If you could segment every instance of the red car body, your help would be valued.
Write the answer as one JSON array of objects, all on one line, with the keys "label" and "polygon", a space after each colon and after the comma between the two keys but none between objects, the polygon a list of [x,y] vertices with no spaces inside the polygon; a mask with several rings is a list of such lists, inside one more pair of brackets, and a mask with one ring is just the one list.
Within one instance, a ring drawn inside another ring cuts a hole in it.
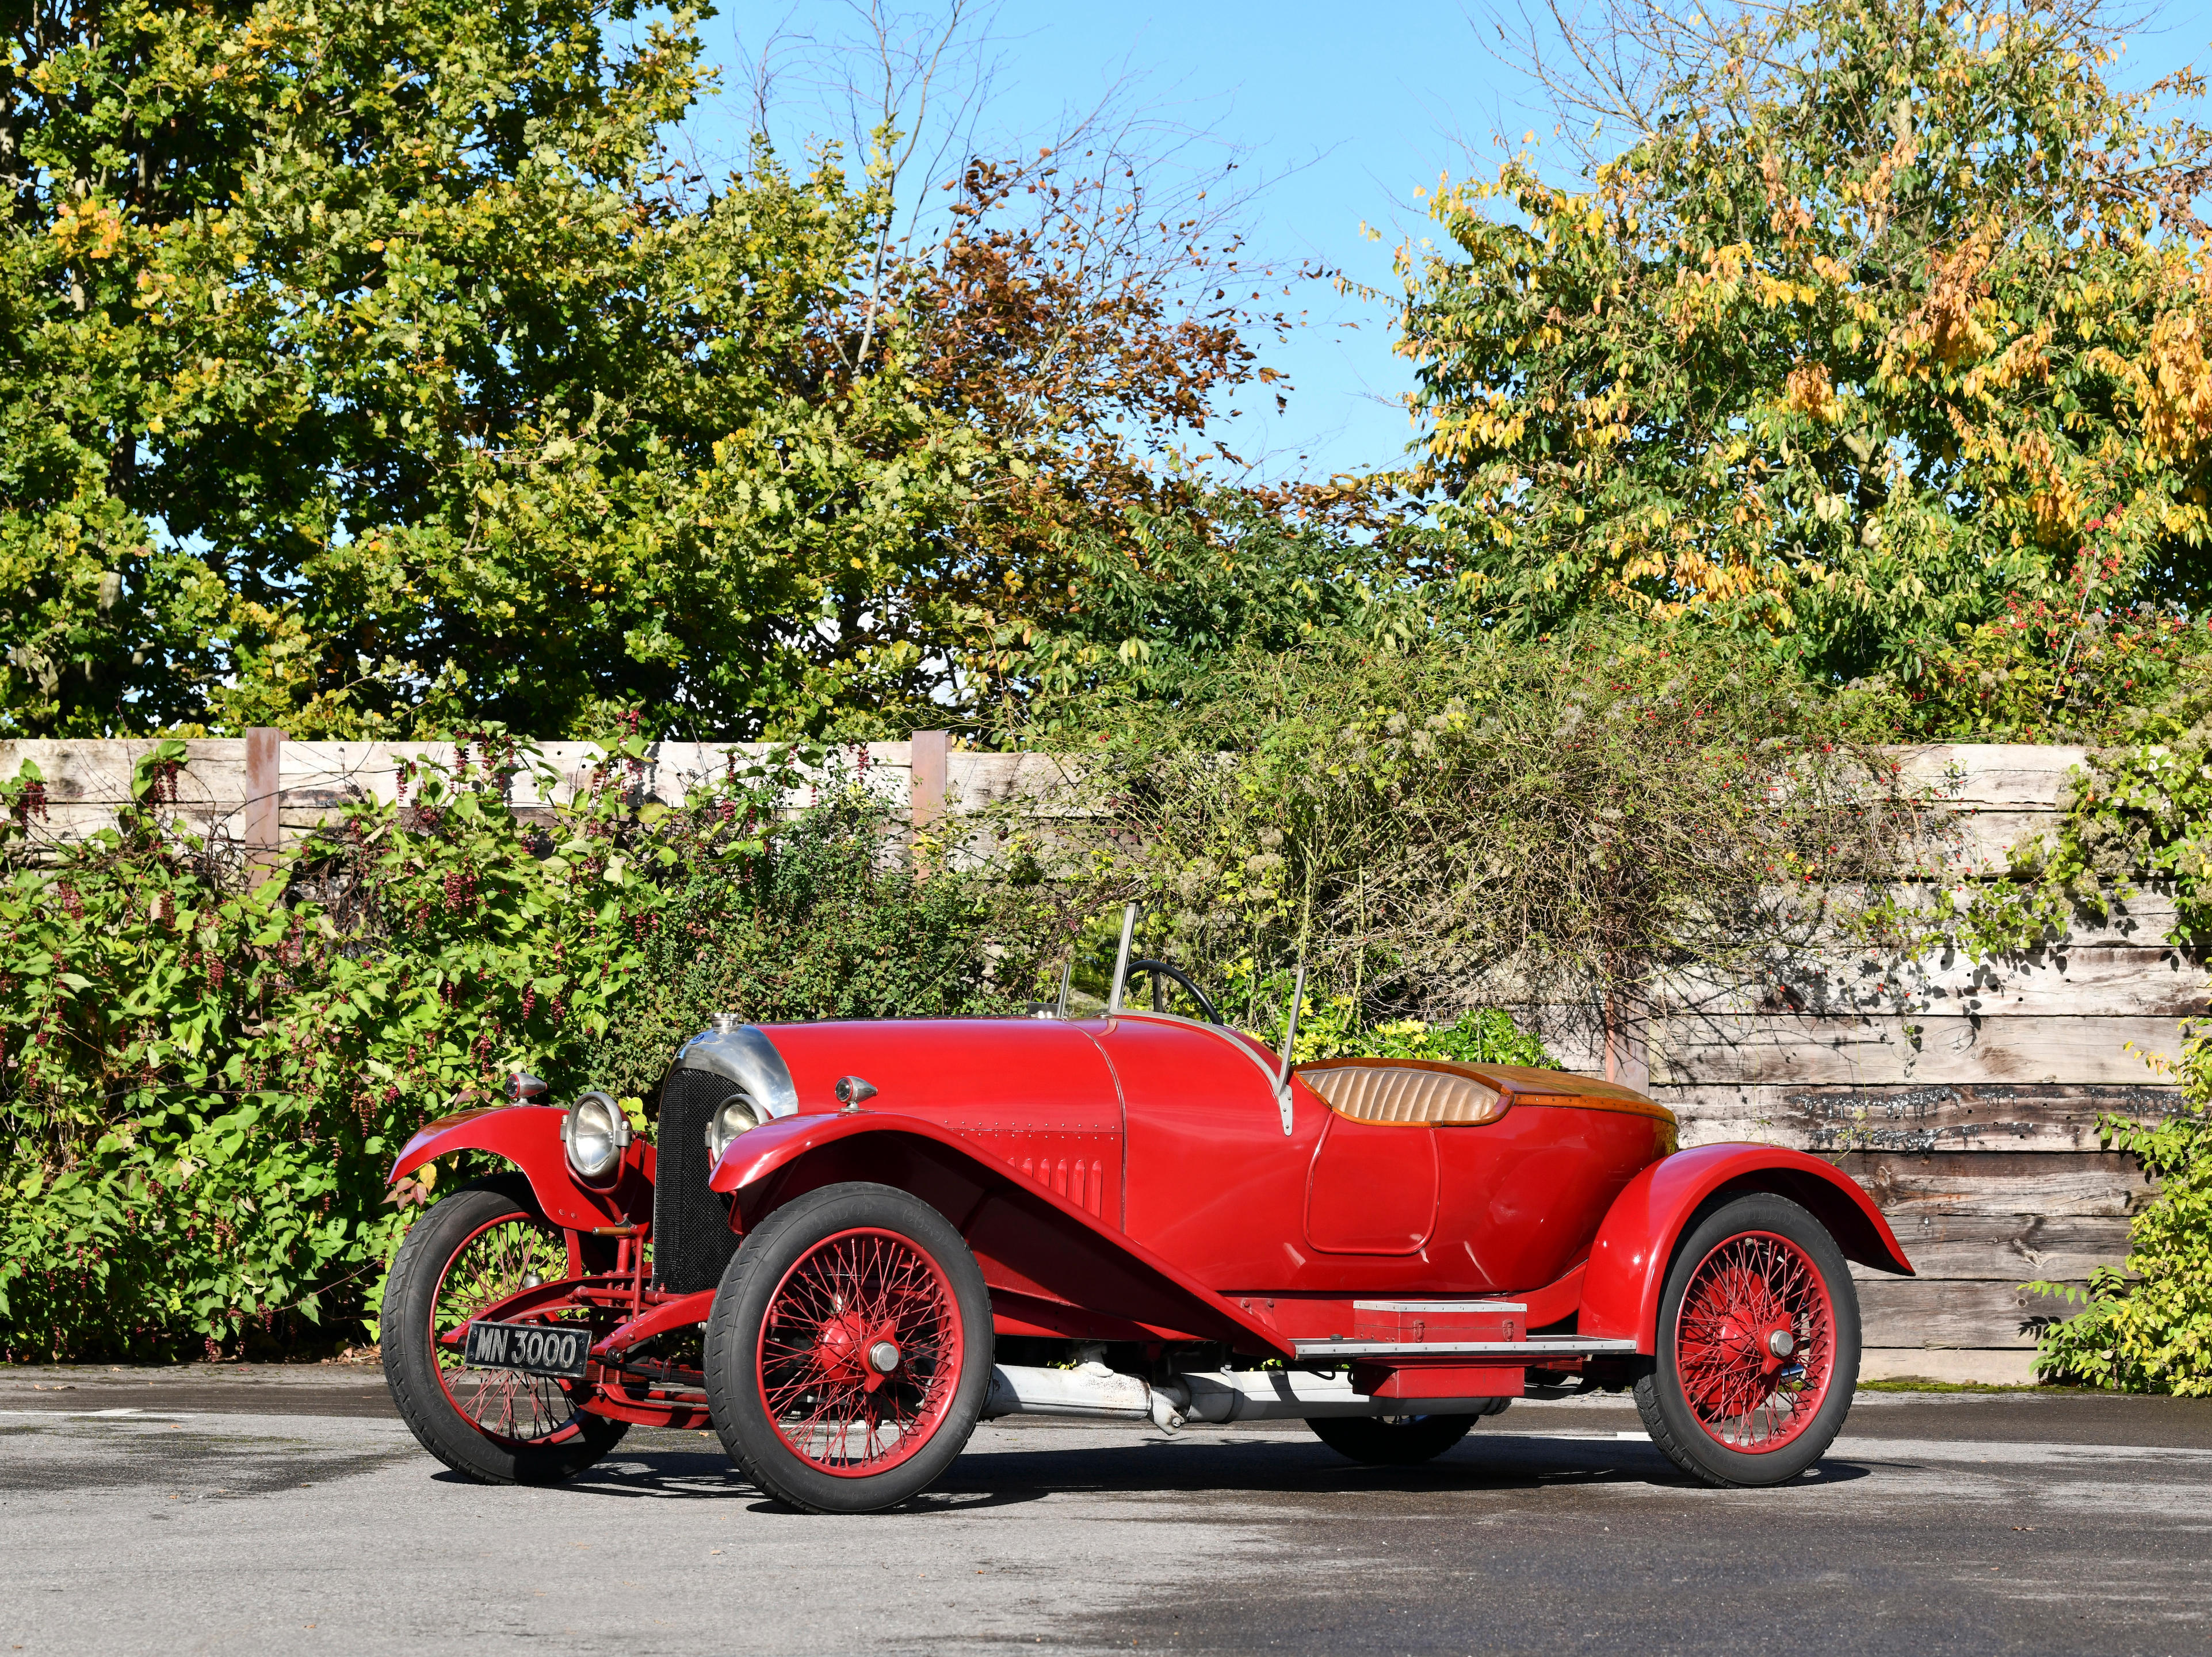
[{"label": "red car body", "polygon": [[[1816,1157],[1759,1144],[1715,1144],[1680,1151],[1671,1113],[1630,1088],[1542,1069],[1348,1059],[1300,1067],[1282,1084],[1277,1058],[1249,1035],[1162,1014],[1125,1011],[1106,1018],[866,1021],[718,1029],[685,1045],[659,1096],[658,1148],[634,1142],[598,1183],[580,1179],[564,1154],[562,1111],[526,1106],[471,1112],[427,1126],[405,1146],[392,1178],[461,1150],[491,1152],[520,1170],[539,1215],[568,1238],[569,1274],[474,1309],[478,1321],[589,1319],[591,1366],[574,1392],[580,1412],[615,1420],[696,1427],[711,1417],[703,1380],[668,1340],[706,1322],[732,1258],[772,1217],[811,1193],[866,1186],[905,1192],[950,1222],[982,1272],[998,1349],[1040,1358],[1110,1350],[1158,1389],[1185,1358],[1225,1371],[1235,1359],[1347,1374],[1361,1400],[1499,1400],[1540,1389],[1629,1385],[1669,1348],[1662,1306],[1686,1236],[1718,1207],[1757,1194],[1810,1214],[1844,1257],[1879,1270],[1912,1270],[1880,1211],[1853,1182]],[[732,1097],[760,1119],[709,1161],[703,1126]],[[1856,1301],[1850,1302],[1849,1374],[1856,1374]],[[1195,1411],[1189,1386],[1164,1395]],[[1828,1272],[1820,1294],[1849,1296]]]}]

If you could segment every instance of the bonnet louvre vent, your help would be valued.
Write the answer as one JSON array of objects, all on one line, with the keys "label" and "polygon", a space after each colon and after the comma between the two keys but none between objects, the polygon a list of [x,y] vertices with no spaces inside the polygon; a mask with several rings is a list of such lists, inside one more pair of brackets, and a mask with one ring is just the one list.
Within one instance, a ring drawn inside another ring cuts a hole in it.
[{"label": "bonnet louvre vent", "polygon": [[730,1198],[708,1189],[709,1167],[705,1142],[706,1124],[716,1109],[740,1091],[726,1078],[705,1070],[672,1069],[663,1086],[657,1130],[652,1257],[654,1288],[683,1294],[715,1288],[740,1240],[729,1228]]}]

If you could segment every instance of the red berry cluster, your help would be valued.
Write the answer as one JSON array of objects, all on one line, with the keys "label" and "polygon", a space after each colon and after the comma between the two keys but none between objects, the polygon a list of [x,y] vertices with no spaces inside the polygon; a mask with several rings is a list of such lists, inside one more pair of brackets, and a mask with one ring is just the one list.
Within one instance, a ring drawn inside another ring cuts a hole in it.
[{"label": "red berry cluster", "polygon": [[444,881],[444,895],[446,907],[449,912],[460,912],[474,908],[477,899],[477,875],[473,869],[463,869],[447,873]]}]

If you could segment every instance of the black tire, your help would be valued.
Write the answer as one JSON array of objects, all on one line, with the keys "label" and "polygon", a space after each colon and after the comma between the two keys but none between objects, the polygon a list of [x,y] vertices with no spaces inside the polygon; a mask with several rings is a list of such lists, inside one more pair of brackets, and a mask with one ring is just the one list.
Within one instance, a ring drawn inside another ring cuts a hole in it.
[{"label": "black tire", "polygon": [[1463,1440],[1480,1417],[1474,1415],[1437,1415],[1388,1419],[1377,1416],[1339,1416],[1309,1418],[1305,1423],[1325,1445],[1354,1462],[1382,1466],[1406,1467],[1425,1464],[1454,1447]]},{"label": "black tire", "polygon": [[[1686,1473],[1716,1487],[1769,1487],[1796,1477],[1820,1459],[1838,1435],[1851,1406],[1860,1362],[1860,1313],[1845,1259],[1826,1228],[1804,1208],[1777,1194],[1756,1193],[1728,1201],[1692,1228],[1670,1267],[1659,1309],[1656,1358],[1633,1389],[1640,1415],[1656,1445]],[[1740,1282],[1735,1307],[1771,1308],[1757,1315],[1729,1319],[1724,1289],[1704,1288],[1689,1326],[1684,1319],[1684,1300],[1703,1270],[1705,1285]],[[1791,1352],[1773,1374],[1759,1349],[1761,1328],[1778,1334],[1788,1323]],[[1685,1352],[1699,1373],[1685,1383]],[[1730,1259],[1747,1263],[1730,1278],[1726,1268]],[[1728,1392],[1711,1376],[1733,1374]],[[1788,1366],[1794,1362],[1806,1374],[1793,1381]],[[1742,1411],[1729,1405],[1752,1399]],[[1690,1395],[1696,1384],[1703,1406]]]},{"label": "black tire", "polygon": [[[555,1246],[566,1273],[566,1235],[537,1212],[520,1179],[493,1179],[458,1188],[432,1206],[407,1233],[387,1277],[380,1323],[383,1364],[388,1386],[399,1413],[424,1448],[458,1474],[484,1483],[541,1485],[563,1482],[604,1457],[625,1434],[628,1423],[583,1412],[581,1384],[517,1379],[507,1387],[506,1424],[523,1430],[503,1434],[467,1411],[461,1398],[483,1410],[492,1399],[491,1382],[475,1386],[453,1378],[495,1372],[471,1372],[441,1362],[434,1323],[453,1323],[470,1297],[458,1289],[442,1293],[455,1260],[485,1239],[517,1248],[535,1248],[533,1233],[550,1259]],[[526,1398],[524,1420],[511,1418],[516,1396]]]},{"label": "black tire", "polygon": [[[957,1230],[937,1210],[909,1194],[882,1185],[853,1183],[828,1187],[793,1200],[748,1235],[724,1273],[705,1331],[705,1372],[710,1414],[725,1447],[747,1478],[770,1497],[805,1512],[848,1514],[880,1510],[908,1500],[938,1479],[969,1441],[988,1391],[993,1360],[993,1319],[984,1276]],[[863,1364],[887,1348],[895,1368],[880,1376]],[[944,1362],[947,1336],[957,1343],[957,1358]],[[887,1285],[869,1273],[904,1272]]]}]

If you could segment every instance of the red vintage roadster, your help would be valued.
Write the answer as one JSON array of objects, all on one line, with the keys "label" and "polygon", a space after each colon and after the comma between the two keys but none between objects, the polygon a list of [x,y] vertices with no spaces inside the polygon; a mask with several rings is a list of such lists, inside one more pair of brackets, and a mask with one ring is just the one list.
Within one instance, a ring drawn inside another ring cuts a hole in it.
[{"label": "red vintage roadster", "polygon": [[1820,1458],[1848,1412],[1859,1362],[1859,1316],[1846,1260],[1900,1274],[1912,1269],[1882,1216],[1856,1184],[1816,1157],[1750,1143],[1679,1149],[1671,1113],[1627,1087],[1537,1069],[1349,1057],[1293,1067],[1247,1034],[1164,1013],[1117,1010],[1104,1018],[855,1022],[757,1027],[723,1019],[681,1049],[660,1092],[653,1146],[599,1093],[551,1109],[519,1077],[516,1103],[433,1123],[408,1142],[392,1178],[466,1149],[514,1165],[438,1200],[409,1231],[383,1301],[384,1364],[398,1409],[430,1453],[471,1478],[531,1483],[568,1477],[605,1454],[633,1422],[714,1429],[746,1477],[798,1508],[852,1513],[899,1503],[940,1477],[982,1418],[1026,1411],[1182,1424],[1261,1417],[1297,1419],[1353,1459],[1406,1465],[1437,1455],[1513,1398],[1631,1387],[1655,1443],[1686,1473],[1715,1485],[1774,1484]]}]

